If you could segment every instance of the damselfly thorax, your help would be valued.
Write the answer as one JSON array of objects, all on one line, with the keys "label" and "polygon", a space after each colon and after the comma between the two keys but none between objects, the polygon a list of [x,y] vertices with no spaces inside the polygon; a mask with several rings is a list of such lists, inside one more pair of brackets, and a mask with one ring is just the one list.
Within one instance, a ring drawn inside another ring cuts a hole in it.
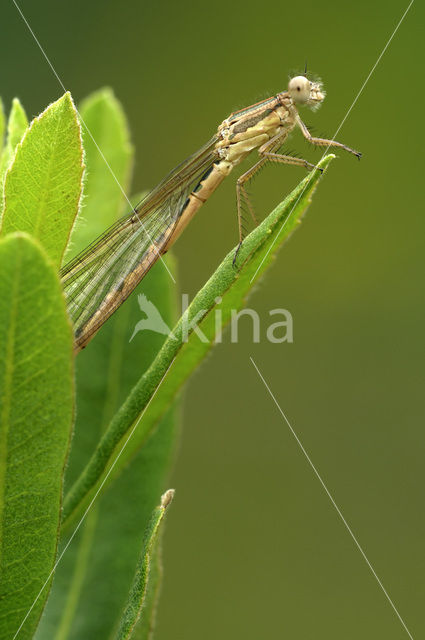
[{"label": "damselfly thorax", "polygon": [[290,132],[297,126],[308,141],[315,145],[340,148],[360,157],[360,153],[336,141],[312,137],[298,114],[297,105],[317,106],[325,99],[321,83],[309,81],[304,75],[290,79],[288,90],[230,115],[218,128],[217,132],[202,148],[179,165],[128,214],[109,229],[85,250],[77,256],[61,271],[61,275],[69,312],[75,328],[75,352],[84,347],[103,324],[130,294],[155,262],[171,247],[198,210],[208,199],[228,174],[253,151],[258,150],[259,160],[237,179],[236,184],[239,248],[243,240],[242,205],[246,204],[255,223],[256,218],[246,191],[246,184],[265,163],[272,162],[295,165],[311,169],[316,167],[305,159],[279,153]]}]

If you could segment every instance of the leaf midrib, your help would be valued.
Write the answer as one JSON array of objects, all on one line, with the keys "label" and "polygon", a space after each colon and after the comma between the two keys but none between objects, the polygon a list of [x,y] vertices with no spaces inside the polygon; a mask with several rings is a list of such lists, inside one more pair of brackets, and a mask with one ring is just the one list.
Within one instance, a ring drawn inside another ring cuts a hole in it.
[{"label": "leaf midrib", "polygon": [[[58,132],[61,122],[62,114],[62,110],[59,118],[57,118],[54,138],[53,139],[53,151],[49,159],[47,170],[45,174],[44,185],[49,184],[52,172],[53,160],[56,159],[57,154],[58,140]],[[34,228],[34,234],[38,239],[40,230],[42,223],[42,221],[46,219],[45,213],[46,209],[46,203],[48,199],[48,189],[44,188],[44,195],[42,199],[38,208],[38,213],[35,221]]]}]

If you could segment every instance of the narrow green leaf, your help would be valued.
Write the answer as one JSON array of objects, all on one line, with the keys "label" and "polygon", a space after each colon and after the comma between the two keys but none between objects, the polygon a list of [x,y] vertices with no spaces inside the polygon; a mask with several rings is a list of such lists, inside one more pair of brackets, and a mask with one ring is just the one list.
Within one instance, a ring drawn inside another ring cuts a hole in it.
[{"label": "narrow green leaf", "polygon": [[4,208],[1,235],[17,231],[25,231],[38,239],[53,262],[59,267],[67,244],[71,228],[77,213],[80,200],[83,170],[81,138],[78,119],[70,94],[66,93],[63,97],[51,105],[39,116],[33,120],[24,138],[18,145],[13,163],[6,174],[4,189]]},{"label": "narrow green leaf", "polygon": [[101,231],[113,224],[122,212],[123,207],[130,209],[123,193],[127,192],[131,175],[134,151],[130,139],[129,127],[121,105],[110,88],[104,88],[92,94],[82,102],[80,107],[81,123],[87,170],[84,188],[84,206],[78,217],[71,239],[70,249],[66,257],[70,259],[99,235]]},{"label": "narrow green leaf", "polygon": [[0,400],[0,639],[11,639],[20,628],[19,639],[32,638],[48,593],[48,584],[56,553],[62,492],[62,479],[69,443],[73,417],[72,330],[67,317],[64,300],[57,274],[38,244],[26,234],[12,234],[0,242]]},{"label": "narrow green leaf", "polygon": [[7,127],[7,143],[10,147],[13,154],[16,147],[21,140],[29,124],[24,108],[18,98],[14,98],[13,100]]},{"label": "narrow green leaf", "polygon": [[[26,131],[28,126],[28,121],[25,111],[18,98],[13,98],[12,105],[7,126],[7,136],[6,143],[1,155],[0,164],[0,181],[3,186],[4,176],[13,158],[16,148]],[[1,108],[0,125],[0,151],[4,140],[4,128],[5,124],[3,108]]]},{"label": "narrow green leaf", "polygon": [[[127,460],[144,441],[186,380],[213,345],[214,334],[229,322],[232,308],[236,310],[242,307],[251,289],[269,265],[277,251],[298,224],[310,201],[321,174],[319,170],[315,170],[304,179],[282,203],[245,239],[238,256],[237,267],[233,265],[235,250],[230,252],[207,283],[199,292],[166,341],[151,366],[140,379],[121,408],[114,417],[85,469],[66,496],[64,503],[64,522],[74,515],[76,510],[81,508],[102,478],[106,470],[123,446],[123,438],[133,427],[140,420],[128,445],[123,452],[108,481],[122,469]],[[194,318],[207,339],[206,343],[200,341],[195,332],[188,330],[189,338],[185,343],[185,327],[189,328]],[[221,298],[221,322],[216,327],[215,316],[211,312],[217,305]],[[322,169],[326,168],[334,156],[330,154],[319,163]],[[161,264],[155,268],[163,268]]]},{"label": "narrow green leaf", "polygon": [[133,630],[132,635],[133,640],[152,640],[155,629],[158,603],[160,594],[163,570],[161,554],[162,546],[160,539],[151,556],[149,572],[149,578],[143,602],[143,608],[142,613]]},{"label": "narrow green leaf", "polygon": [[[161,497],[161,503],[154,511],[150,521],[146,530],[142,550],[136,570],[135,575],[126,606],[124,610],[118,631],[115,636],[116,640],[126,640],[133,637],[133,631],[139,619],[144,617],[144,608],[146,604],[146,598],[149,594],[148,587],[151,577],[156,578],[157,567],[153,570],[153,576],[151,576],[151,564],[157,562],[157,549],[159,530],[168,506],[171,502],[174,494],[174,490],[169,490]],[[147,614],[149,618],[150,612],[148,608]]]}]

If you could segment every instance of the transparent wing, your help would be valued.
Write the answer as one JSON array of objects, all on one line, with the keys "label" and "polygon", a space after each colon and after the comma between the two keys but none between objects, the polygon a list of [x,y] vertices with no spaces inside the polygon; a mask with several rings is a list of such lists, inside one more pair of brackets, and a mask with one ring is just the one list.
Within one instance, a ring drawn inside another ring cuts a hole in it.
[{"label": "transparent wing", "polygon": [[[134,210],[119,220],[83,251],[67,264],[60,272],[69,314],[74,324],[75,335],[78,336],[111,292],[119,290],[125,278],[130,274],[145,260],[146,266],[142,271],[138,270],[132,289],[138,284],[150,267],[158,258],[182,212],[188,196],[217,158],[215,147],[218,138],[214,136],[206,145],[178,166],[136,206]],[[93,334],[104,321],[100,320],[92,330]]]}]

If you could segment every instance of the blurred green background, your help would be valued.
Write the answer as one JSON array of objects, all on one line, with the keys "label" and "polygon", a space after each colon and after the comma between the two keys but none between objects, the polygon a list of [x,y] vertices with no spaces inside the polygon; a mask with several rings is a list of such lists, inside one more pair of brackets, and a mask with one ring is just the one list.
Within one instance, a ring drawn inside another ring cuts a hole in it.
[{"label": "blurred green background", "polygon": [[[176,498],[169,515],[164,548],[165,572],[156,639],[277,638],[287,639],[371,638],[402,639],[408,636],[316,478],[251,363],[255,361],[362,546],[414,638],[424,637],[424,486],[423,383],[423,256],[425,223],[420,185],[421,117],[425,92],[418,63],[423,53],[423,7],[415,2],[337,137],[365,154],[361,162],[342,154],[331,167],[301,228],[287,245],[268,276],[249,301],[260,315],[263,330],[261,343],[253,344],[249,321],[245,318],[238,345],[225,338],[187,386],[180,451],[169,485],[176,488]],[[96,88],[111,85],[128,114],[136,150],[133,191],[152,187],[174,166],[204,143],[228,113],[286,88],[289,71],[305,63],[323,78],[328,95],[319,112],[301,115],[318,133],[332,137],[408,4],[400,1],[343,3],[330,0],[297,3],[217,2],[62,2],[21,0],[20,6],[62,80],[77,102]],[[2,5],[0,48],[2,58],[0,93],[8,106],[17,94],[31,118],[64,93],[11,1]],[[181,290],[193,296],[237,239],[234,174],[195,219],[176,246]],[[305,174],[295,167],[272,167],[262,172],[251,189],[257,213],[262,218]],[[294,344],[269,344],[264,337],[271,308],[288,308],[294,317]],[[295,132],[288,146],[313,161],[321,156]]]}]

